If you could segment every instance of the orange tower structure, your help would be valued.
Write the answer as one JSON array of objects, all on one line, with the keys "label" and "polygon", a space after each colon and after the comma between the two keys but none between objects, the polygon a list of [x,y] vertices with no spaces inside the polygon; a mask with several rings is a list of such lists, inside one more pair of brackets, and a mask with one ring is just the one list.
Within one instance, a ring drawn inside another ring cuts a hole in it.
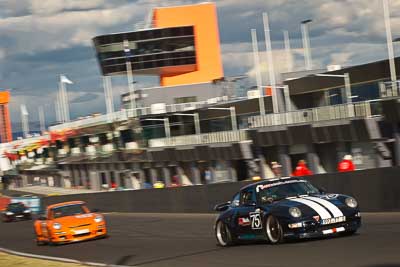
[{"label": "orange tower structure", "polygon": [[8,105],[10,98],[10,93],[7,91],[3,91],[5,92],[0,92],[0,141],[3,143],[12,141],[12,131]]},{"label": "orange tower structure", "polygon": [[195,71],[184,73],[178,73],[173,75],[169,74],[162,74],[160,77],[160,82],[162,86],[169,86],[207,82],[221,78],[224,76],[221,58],[218,23],[216,7],[214,3],[202,3],[200,4],[171,7],[154,8],[153,13],[153,27],[158,28],[163,28],[185,26],[194,26],[194,31],[196,58],[197,62]]}]

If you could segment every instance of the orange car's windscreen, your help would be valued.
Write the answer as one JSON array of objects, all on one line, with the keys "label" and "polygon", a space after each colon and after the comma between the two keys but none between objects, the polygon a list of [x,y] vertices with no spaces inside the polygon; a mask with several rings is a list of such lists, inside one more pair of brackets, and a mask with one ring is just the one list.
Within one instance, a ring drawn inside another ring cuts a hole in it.
[{"label": "orange car's windscreen", "polygon": [[52,209],[52,213],[54,219],[68,216],[78,215],[87,213],[87,209],[82,205],[66,205],[68,206],[63,206],[55,208]]}]

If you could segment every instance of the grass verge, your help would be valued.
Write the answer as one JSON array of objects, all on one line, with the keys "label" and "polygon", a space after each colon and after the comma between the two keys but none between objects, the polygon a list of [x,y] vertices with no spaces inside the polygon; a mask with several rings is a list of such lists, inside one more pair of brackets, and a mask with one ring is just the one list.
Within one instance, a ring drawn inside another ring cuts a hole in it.
[{"label": "grass verge", "polygon": [[16,267],[14,266],[23,267],[76,267],[81,267],[84,265],[80,265],[71,263],[65,263],[54,261],[50,261],[25,257],[18,256],[12,255],[6,253],[0,252],[0,266],[3,267]]}]

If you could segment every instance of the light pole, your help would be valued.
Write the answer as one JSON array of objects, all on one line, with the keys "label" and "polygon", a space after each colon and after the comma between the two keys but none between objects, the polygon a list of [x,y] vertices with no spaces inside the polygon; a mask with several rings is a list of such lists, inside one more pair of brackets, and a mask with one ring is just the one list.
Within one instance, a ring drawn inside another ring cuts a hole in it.
[{"label": "light pole", "polygon": [[20,106],[21,112],[21,120],[22,124],[23,136],[24,138],[28,138],[29,132],[29,114],[27,110],[27,108],[25,104],[21,104]]},{"label": "light pole", "polygon": [[200,125],[199,114],[197,113],[192,114],[180,113],[175,113],[172,115],[183,116],[190,116],[194,118],[195,131],[196,135],[199,135],[201,132]]},{"label": "light pole", "polygon": [[228,108],[217,108],[219,107],[211,108],[207,108],[210,110],[223,110],[230,111],[231,120],[232,128],[233,131],[237,131],[238,129],[236,118],[236,110],[234,106],[232,106]]},{"label": "light pole", "polygon": [[42,136],[46,130],[45,123],[45,116],[43,106],[39,106],[38,108],[38,112],[40,125],[40,129]]},{"label": "light pole", "polygon": [[345,99],[344,97],[346,103],[351,103],[353,97],[351,91],[351,85],[349,73],[345,73],[344,75],[328,74],[316,74],[312,76],[327,77],[340,78],[344,78],[345,88]]},{"label": "light pole", "polygon": [[301,22],[301,29],[302,33],[303,45],[305,61],[305,66],[306,70],[312,70],[312,59],[310,47],[309,32],[308,24],[312,22],[312,21],[313,20],[309,19]]},{"label": "light pole", "polygon": [[279,111],[277,98],[276,85],[275,73],[274,66],[271,41],[270,32],[269,20],[268,15],[267,13],[263,13],[263,20],[265,36],[266,49],[268,66],[269,71],[269,75],[272,92],[273,113],[278,113]]},{"label": "light pole", "polygon": [[390,17],[390,13],[389,4],[388,0],[383,0],[383,4],[384,14],[386,33],[387,41],[388,53],[389,61],[390,71],[392,86],[393,91],[397,92],[397,86],[396,82],[397,80],[396,73],[396,69],[394,57],[394,50],[393,45],[391,28]]},{"label": "light pole", "polygon": [[162,121],[164,124],[165,134],[167,138],[170,138],[171,137],[170,128],[169,120],[168,118],[158,119],[152,119],[148,118],[150,119],[145,119],[145,121]]},{"label": "light pole", "polygon": [[287,72],[292,72],[293,70],[293,58],[291,50],[290,39],[289,34],[290,33],[286,30],[283,31],[284,38],[284,42],[285,50],[287,65]]},{"label": "light pole", "polygon": [[256,80],[259,94],[259,103],[260,115],[265,115],[265,108],[264,97],[263,99],[264,94],[262,86],[262,80],[261,75],[260,64],[258,46],[257,34],[256,29],[252,29],[251,31],[253,50],[253,55],[255,67],[256,76]]}]

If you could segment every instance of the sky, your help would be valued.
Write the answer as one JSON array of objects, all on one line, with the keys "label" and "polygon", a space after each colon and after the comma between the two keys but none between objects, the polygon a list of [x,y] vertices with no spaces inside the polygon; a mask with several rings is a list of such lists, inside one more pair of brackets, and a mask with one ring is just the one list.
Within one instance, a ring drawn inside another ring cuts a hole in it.
[{"label": "sky", "polygon": [[[11,118],[14,123],[20,122],[20,104],[26,104],[32,122],[38,120],[38,106],[44,106],[47,124],[55,120],[54,101],[56,97],[59,75],[64,74],[75,83],[68,86],[71,114],[72,118],[98,112],[105,112],[104,94],[101,77],[91,39],[96,36],[109,33],[134,30],[141,25],[153,7],[196,3],[201,1],[179,0],[168,1],[154,0],[0,0],[0,88],[11,90],[12,97],[10,105]],[[221,47],[225,76],[230,76],[247,74],[253,82],[254,74],[251,40],[251,28],[257,29],[263,74],[263,83],[267,84],[268,80],[262,19],[262,13],[267,11],[270,20],[274,62],[277,74],[285,72],[288,64],[284,51],[283,30],[289,31],[295,70],[304,70],[304,62],[301,38],[300,22],[307,19],[313,20],[309,27],[314,68],[324,68],[331,64],[347,66],[360,64],[387,58],[387,50],[382,0],[242,0],[217,0]],[[391,21],[393,36],[400,37],[400,0],[389,0],[391,11]],[[113,78],[114,99],[119,103],[119,95],[127,90],[126,78]],[[156,85],[156,79],[142,78],[138,77],[138,86],[147,87]],[[395,52],[400,53],[400,47],[395,46]]]}]

